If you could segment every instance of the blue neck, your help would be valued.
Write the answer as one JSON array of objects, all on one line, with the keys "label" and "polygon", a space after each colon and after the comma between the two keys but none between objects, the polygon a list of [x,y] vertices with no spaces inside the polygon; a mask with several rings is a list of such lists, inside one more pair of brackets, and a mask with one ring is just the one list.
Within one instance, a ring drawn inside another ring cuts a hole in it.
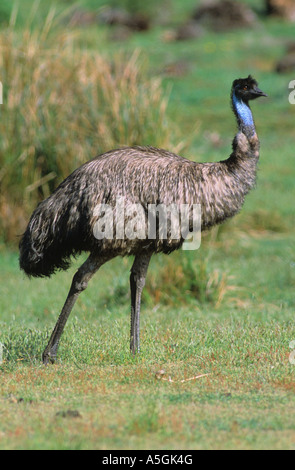
[{"label": "blue neck", "polygon": [[252,136],[255,132],[255,127],[253,118],[251,110],[248,104],[242,101],[242,99],[236,97],[235,91],[232,92],[232,98],[233,108],[238,120],[239,129],[248,136]]}]

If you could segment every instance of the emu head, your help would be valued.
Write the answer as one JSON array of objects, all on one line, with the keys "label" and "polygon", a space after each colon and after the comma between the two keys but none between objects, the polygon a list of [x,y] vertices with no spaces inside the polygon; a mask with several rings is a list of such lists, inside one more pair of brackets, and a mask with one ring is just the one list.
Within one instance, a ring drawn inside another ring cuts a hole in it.
[{"label": "emu head", "polygon": [[250,75],[246,78],[242,78],[234,80],[232,87],[233,92],[235,93],[236,97],[241,99],[242,101],[247,102],[250,100],[252,100],[262,96],[268,96],[263,91],[258,88],[258,84],[256,80]]}]

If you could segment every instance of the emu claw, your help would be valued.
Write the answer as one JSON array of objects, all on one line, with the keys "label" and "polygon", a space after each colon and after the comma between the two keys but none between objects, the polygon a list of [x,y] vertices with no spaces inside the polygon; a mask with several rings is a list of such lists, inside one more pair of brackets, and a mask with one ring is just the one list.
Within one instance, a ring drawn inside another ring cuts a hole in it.
[{"label": "emu claw", "polygon": [[56,354],[52,354],[49,352],[47,352],[45,351],[42,356],[42,360],[44,365],[47,365],[49,363],[54,364],[56,361]]}]

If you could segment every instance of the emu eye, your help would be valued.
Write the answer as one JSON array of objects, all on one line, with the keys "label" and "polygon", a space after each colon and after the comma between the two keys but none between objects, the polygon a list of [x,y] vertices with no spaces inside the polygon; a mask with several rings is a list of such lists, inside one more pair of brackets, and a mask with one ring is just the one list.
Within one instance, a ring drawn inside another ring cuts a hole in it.
[{"label": "emu eye", "polygon": [[248,85],[245,85],[243,88],[243,90],[248,90]]}]

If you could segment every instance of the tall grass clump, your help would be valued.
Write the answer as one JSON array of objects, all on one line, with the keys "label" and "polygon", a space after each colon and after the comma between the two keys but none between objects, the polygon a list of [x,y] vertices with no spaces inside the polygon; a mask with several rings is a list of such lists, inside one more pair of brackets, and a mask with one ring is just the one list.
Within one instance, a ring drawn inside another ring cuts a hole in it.
[{"label": "tall grass clump", "polygon": [[53,16],[50,12],[44,25],[37,30],[28,28],[19,33],[13,26],[0,31],[0,80],[3,85],[3,103],[0,107],[0,231],[3,241],[16,242],[24,228],[30,213],[38,202],[46,197],[75,168],[96,155],[121,145],[149,144],[159,146],[169,146],[169,130],[165,122],[167,98],[159,79],[149,77],[143,62],[137,51],[128,57],[119,54],[108,59],[99,53],[99,43],[96,51],[85,50],[78,46],[72,33],[53,30]]},{"label": "tall grass clump", "polygon": [[153,305],[160,303],[171,305],[196,303],[200,305],[207,303],[216,308],[220,307],[224,300],[230,301],[228,294],[239,289],[233,283],[233,279],[229,273],[213,268],[211,261],[212,254],[214,249],[212,240],[215,235],[213,231],[213,236],[209,237],[202,242],[202,255],[189,251],[179,251],[170,258],[165,255],[165,262],[161,259],[162,255],[155,262],[158,266],[148,276],[144,295],[147,300],[151,299]]}]

